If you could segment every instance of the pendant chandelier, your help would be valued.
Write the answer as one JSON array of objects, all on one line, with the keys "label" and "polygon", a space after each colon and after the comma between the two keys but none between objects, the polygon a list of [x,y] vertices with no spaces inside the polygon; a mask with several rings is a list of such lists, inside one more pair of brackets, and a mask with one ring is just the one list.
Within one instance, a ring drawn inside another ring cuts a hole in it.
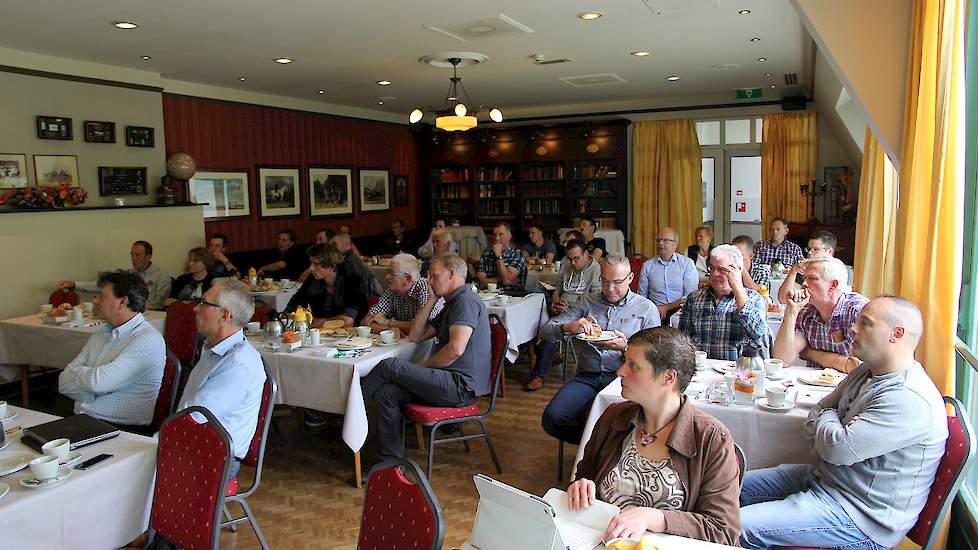
[{"label": "pendant chandelier", "polygon": [[[435,112],[435,127],[445,131],[465,131],[474,128],[478,125],[478,119],[479,109],[486,108],[486,105],[480,105],[478,109],[471,111],[466,105],[474,105],[465,88],[457,74],[457,68],[462,59],[453,57],[447,60],[453,66],[453,75],[443,109]],[[416,108],[410,113],[409,120],[412,124],[418,123],[424,118],[424,113],[421,108]],[[488,114],[490,119],[495,122],[502,122],[504,114],[497,108],[491,108]]]}]

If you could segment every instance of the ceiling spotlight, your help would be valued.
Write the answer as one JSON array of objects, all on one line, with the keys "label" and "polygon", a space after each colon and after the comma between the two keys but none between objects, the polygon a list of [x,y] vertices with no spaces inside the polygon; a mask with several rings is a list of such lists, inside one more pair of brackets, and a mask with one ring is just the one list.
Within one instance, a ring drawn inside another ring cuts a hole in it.
[{"label": "ceiling spotlight", "polygon": [[756,61],[761,62],[766,62],[767,60],[768,59],[764,57],[760,57],[756,59],[758,60]]},{"label": "ceiling spotlight", "polygon": [[502,112],[498,108],[494,108],[490,110],[489,115],[490,119],[497,123],[502,122],[503,118]]},{"label": "ceiling spotlight", "polygon": [[318,94],[325,94],[326,92],[325,90],[321,89],[319,91],[318,89]]},{"label": "ceiling spotlight", "polygon": [[117,20],[110,23],[115,27],[119,29],[125,30],[129,30],[139,28],[141,24],[129,21]]},{"label": "ceiling spotlight", "polygon": [[773,85],[773,84],[768,87],[772,88],[776,88],[776,85]]},{"label": "ceiling spotlight", "polygon": [[139,58],[145,61],[146,61],[153,59],[150,57],[152,56],[144,55]]},{"label": "ceiling spotlight", "polygon": [[741,15],[748,15],[752,12],[751,11],[747,9],[744,9],[737,12]]},{"label": "ceiling spotlight", "polygon": [[772,77],[773,75],[773,73],[768,72],[763,75],[766,77]]},{"label": "ceiling spotlight", "polygon": [[275,62],[281,64],[290,64],[294,62],[294,59],[286,57],[282,57],[274,59]]},{"label": "ceiling spotlight", "polygon": [[392,82],[388,80],[379,80],[381,81],[377,81],[376,84],[382,86],[388,86],[392,84]]},{"label": "ceiling spotlight", "polygon": [[666,80],[671,81],[677,81],[681,78],[677,75],[671,75],[666,77]]},{"label": "ceiling spotlight", "polygon": [[247,79],[246,77],[242,76],[237,79],[242,82],[246,81]]},{"label": "ceiling spotlight", "polygon": [[753,37],[748,40],[751,42],[759,42],[761,39],[758,37]]},{"label": "ceiling spotlight", "polygon": [[641,51],[633,51],[629,53],[634,56],[639,57],[651,56],[652,54],[651,52],[643,50],[639,50]]},{"label": "ceiling spotlight", "polygon": [[379,100],[378,103],[378,105],[383,105],[384,103],[384,101],[383,100]]},{"label": "ceiling spotlight", "polygon": [[583,20],[587,21],[596,20],[603,16],[603,13],[599,12],[582,12],[577,15],[577,17]]},{"label": "ceiling spotlight", "polygon": [[423,117],[423,112],[420,108],[416,108],[409,114],[409,121],[413,124],[419,122]]}]

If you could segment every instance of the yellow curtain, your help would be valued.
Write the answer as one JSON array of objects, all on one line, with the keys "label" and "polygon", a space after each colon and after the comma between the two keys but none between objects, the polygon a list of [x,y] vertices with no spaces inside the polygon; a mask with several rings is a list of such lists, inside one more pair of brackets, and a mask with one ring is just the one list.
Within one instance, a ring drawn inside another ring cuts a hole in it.
[{"label": "yellow curtain", "polygon": [[892,294],[894,290],[894,274],[893,265],[895,257],[898,174],[871,130],[867,128],[864,142],[862,168],[860,182],[855,242],[854,289],[866,296],[872,297],[882,294]]},{"label": "yellow curtain", "polygon": [[693,241],[693,230],[703,222],[703,208],[700,149],[693,119],[636,122],[633,129],[633,168],[632,235],[634,252],[648,256],[654,255],[656,250],[656,233],[659,228],[669,226],[679,232],[680,247]]},{"label": "yellow curtain", "polygon": [[915,302],[922,311],[925,324],[924,337],[916,355],[944,395],[954,395],[954,347],[960,286],[964,193],[964,24],[964,0],[915,0],[913,6],[906,100],[900,163],[899,207],[896,226],[897,252],[894,266],[896,275],[895,293]]},{"label": "yellow curtain", "polygon": [[799,185],[816,178],[818,145],[817,119],[815,111],[795,114],[781,113],[763,116],[761,187],[762,199],[761,208],[763,236],[767,239],[771,219],[780,216],[789,221],[805,222],[808,218],[809,199],[801,193]]}]

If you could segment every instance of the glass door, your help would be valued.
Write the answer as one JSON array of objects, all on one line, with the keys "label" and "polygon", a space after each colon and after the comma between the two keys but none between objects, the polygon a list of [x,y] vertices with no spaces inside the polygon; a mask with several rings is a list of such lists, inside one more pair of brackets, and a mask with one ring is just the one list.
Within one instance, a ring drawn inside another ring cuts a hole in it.
[{"label": "glass door", "polygon": [[727,242],[740,235],[748,235],[755,241],[760,240],[762,232],[761,205],[761,157],[758,149],[739,149],[735,151],[727,151],[726,178],[727,198],[724,204],[729,204],[728,210],[729,215],[723,242]]}]

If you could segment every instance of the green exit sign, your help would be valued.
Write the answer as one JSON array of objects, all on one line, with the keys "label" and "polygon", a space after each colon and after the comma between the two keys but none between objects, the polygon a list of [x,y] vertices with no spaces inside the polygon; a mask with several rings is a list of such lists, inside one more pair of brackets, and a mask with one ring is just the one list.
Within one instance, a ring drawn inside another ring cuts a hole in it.
[{"label": "green exit sign", "polygon": [[744,88],[736,90],[736,99],[753,99],[762,97],[762,88]]}]

